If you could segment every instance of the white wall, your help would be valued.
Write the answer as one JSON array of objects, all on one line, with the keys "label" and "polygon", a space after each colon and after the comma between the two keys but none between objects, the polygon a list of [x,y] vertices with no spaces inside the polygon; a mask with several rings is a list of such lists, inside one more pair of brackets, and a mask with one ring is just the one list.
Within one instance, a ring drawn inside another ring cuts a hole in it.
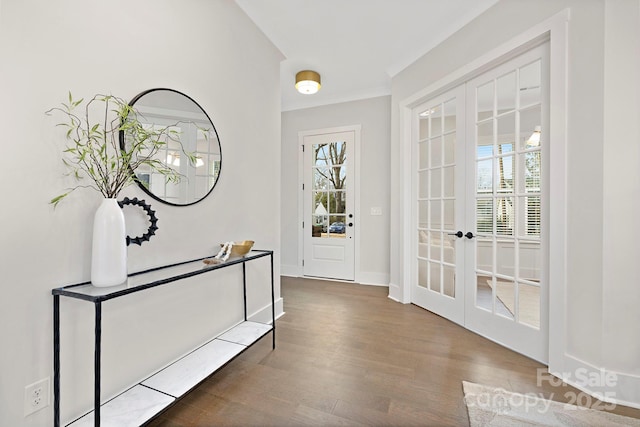
[{"label": "white wall", "polygon": [[[298,242],[301,220],[298,216],[301,181],[298,175],[298,167],[300,148],[298,132],[303,131],[351,125],[361,125],[360,219],[356,217],[361,249],[360,270],[356,272],[356,280],[362,283],[379,284],[387,285],[389,278],[389,199],[390,195],[389,168],[390,96],[369,99],[285,112],[282,113],[282,219],[281,223],[282,235],[282,265],[283,273],[296,276],[301,274],[301,268],[298,264]],[[382,216],[370,216],[370,207],[382,207]]]},{"label": "white wall", "polygon": [[[638,47],[638,0],[502,0],[392,79],[391,207],[391,235],[402,237],[392,240],[390,292],[393,297],[407,302],[408,295],[403,294],[405,274],[402,233],[403,221],[401,175],[402,161],[401,124],[398,107],[402,101],[452,74],[464,66],[567,8],[571,10],[568,26],[567,154],[566,172],[567,176],[566,267],[566,282],[550,283],[552,289],[559,289],[567,304],[560,308],[566,327],[560,332],[562,347],[550,351],[560,351],[559,364],[551,368],[556,372],[575,374],[576,368],[585,368],[597,374],[601,370],[618,373],[620,380],[613,390],[618,401],[640,406],[640,377],[637,362],[640,358],[640,336],[637,332],[639,296],[636,264],[640,252],[634,240],[638,209],[638,182],[636,178],[638,142]],[[594,393],[608,391],[597,387],[584,387]]]},{"label": "white wall", "polygon": [[[78,190],[54,210],[47,202],[73,182],[63,176],[60,133],[43,111],[64,101],[68,90],[80,97],[106,91],[129,100],[143,90],[155,87],[175,88],[193,97],[211,117],[220,135],[223,159],[222,173],[217,186],[207,199],[191,207],[172,207],[149,199],[159,218],[157,235],[141,246],[129,246],[129,271],[214,254],[220,241],[254,239],[257,247],[275,249],[277,298],[279,294],[280,200],[280,110],[279,64],[283,57],[235,4],[227,0],[171,0],[111,1],[61,0],[53,2],[30,0],[3,0],[0,7],[0,135],[3,157],[0,186],[2,196],[0,263],[2,294],[0,301],[0,367],[0,426],[43,426],[52,424],[52,406],[29,417],[23,417],[24,386],[52,375],[52,288],[89,279],[92,216],[101,199],[89,190]],[[103,398],[109,397],[242,318],[238,268],[214,273],[214,280],[201,275],[178,286],[169,286],[103,304]],[[91,303],[62,299],[62,422],[66,422],[90,408],[92,400],[92,344],[93,318]],[[250,287],[263,287],[249,311],[256,311],[269,302],[268,281],[269,261],[248,266]],[[130,186],[123,195],[145,197],[139,189]],[[255,74],[262,76],[259,90],[254,86]]]},{"label": "white wall", "polygon": [[640,170],[638,166],[640,160],[640,0],[617,1],[608,0],[605,5],[604,130],[604,167],[603,258],[603,292],[602,296],[603,316],[603,363],[608,368],[640,377],[640,270],[638,266],[639,252],[636,236],[640,235]]}]

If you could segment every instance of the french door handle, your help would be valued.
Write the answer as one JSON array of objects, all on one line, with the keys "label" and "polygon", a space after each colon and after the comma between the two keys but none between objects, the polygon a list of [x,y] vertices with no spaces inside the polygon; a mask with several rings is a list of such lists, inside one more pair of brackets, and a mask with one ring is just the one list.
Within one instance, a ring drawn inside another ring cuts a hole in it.
[{"label": "french door handle", "polygon": [[463,237],[463,233],[462,231],[458,231],[455,233],[448,233],[448,235],[453,235],[459,237],[457,238],[461,238]]},{"label": "french door handle", "polygon": [[[464,236],[469,239],[473,239],[471,238],[475,237],[472,232],[467,232]],[[461,235],[460,237],[462,237]]]}]

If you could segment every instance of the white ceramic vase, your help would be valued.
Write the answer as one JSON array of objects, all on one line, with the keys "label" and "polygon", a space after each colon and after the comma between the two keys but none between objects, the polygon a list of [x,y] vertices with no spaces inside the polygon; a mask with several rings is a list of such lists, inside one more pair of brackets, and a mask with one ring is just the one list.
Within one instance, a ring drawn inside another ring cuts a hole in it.
[{"label": "white ceramic vase", "polygon": [[125,221],[123,212],[115,198],[105,198],[95,213],[94,222],[92,248],[91,283],[97,287],[107,287],[125,283],[127,279],[127,254]]}]

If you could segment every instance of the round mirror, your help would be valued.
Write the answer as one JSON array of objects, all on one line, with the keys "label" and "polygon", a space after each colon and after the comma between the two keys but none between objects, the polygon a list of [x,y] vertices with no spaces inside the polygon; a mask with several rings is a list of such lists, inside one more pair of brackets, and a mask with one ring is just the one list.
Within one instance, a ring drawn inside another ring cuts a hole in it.
[{"label": "round mirror", "polygon": [[[136,110],[138,119],[142,125],[153,130],[164,129],[165,139],[160,149],[153,153],[153,157],[178,173],[181,178],[178,182],[168,181],[166,176],[142,165],[133,170],[137,182],[143,191],[155,199],[168,204],[182,206],[194,204],[205,198],[214,188],[221,170],[221,148],[216,130],[210,118],[197,102],[188,96],[178,91],[164,88],[156,88],[140,93],[129,104]],[[126,145],[131,143],[121,134],[121,144]]]}]

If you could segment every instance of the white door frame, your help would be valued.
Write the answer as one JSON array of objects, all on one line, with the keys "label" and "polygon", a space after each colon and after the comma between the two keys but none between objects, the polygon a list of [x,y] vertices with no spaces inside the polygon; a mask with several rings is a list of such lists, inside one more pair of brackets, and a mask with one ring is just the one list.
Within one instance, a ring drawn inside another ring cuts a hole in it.
[{"label": "white door frame", "polygon": [[566,191],[567,182],[566,173],[567,106],[568,37],[569,9],[565,9],[429,86],[399,102],[399,133],[398,172],[400,188],[399,206],[395,220],[401,224],[399,231],[399,252],[395,261],[401,270],[397,276],[399,283],[390,283],[390,298],[405,303],[411,303],[411,268],[412,238],[411,185],[412,111],[414,107],[475,77],[503,62],[524,52],[546,40],[550,39],[550,118],[549,137],[552,142],[549,152],[550,179],[555,184],[549,189],[548,248],[547,256],[549,296],[549,353],[548,362],[550,371],[562,372],[566,349],[566,321],[565,317],[566,297],[565,293],[567,246],[566,226],[567,220]]},{"label": "white door frame", "polygon": [[303,189],[304,167],[304,154],[302,148],[304,142],[304,138],[308,136],[352,131],[354,134],[355,152],[354,175],[353,180],[355,193],[354,220],[355,225],[354,236],[354,282],[358,283],[360,279],[360,237],[361,233],[360,186],[361,125],[349,125],[344,126],[303,131],[298,131],[298,222],[298,245],[297,276],[302,278],[303,274],[304,244],[304,230],[302,226],[304,219],[304,204]]}]

